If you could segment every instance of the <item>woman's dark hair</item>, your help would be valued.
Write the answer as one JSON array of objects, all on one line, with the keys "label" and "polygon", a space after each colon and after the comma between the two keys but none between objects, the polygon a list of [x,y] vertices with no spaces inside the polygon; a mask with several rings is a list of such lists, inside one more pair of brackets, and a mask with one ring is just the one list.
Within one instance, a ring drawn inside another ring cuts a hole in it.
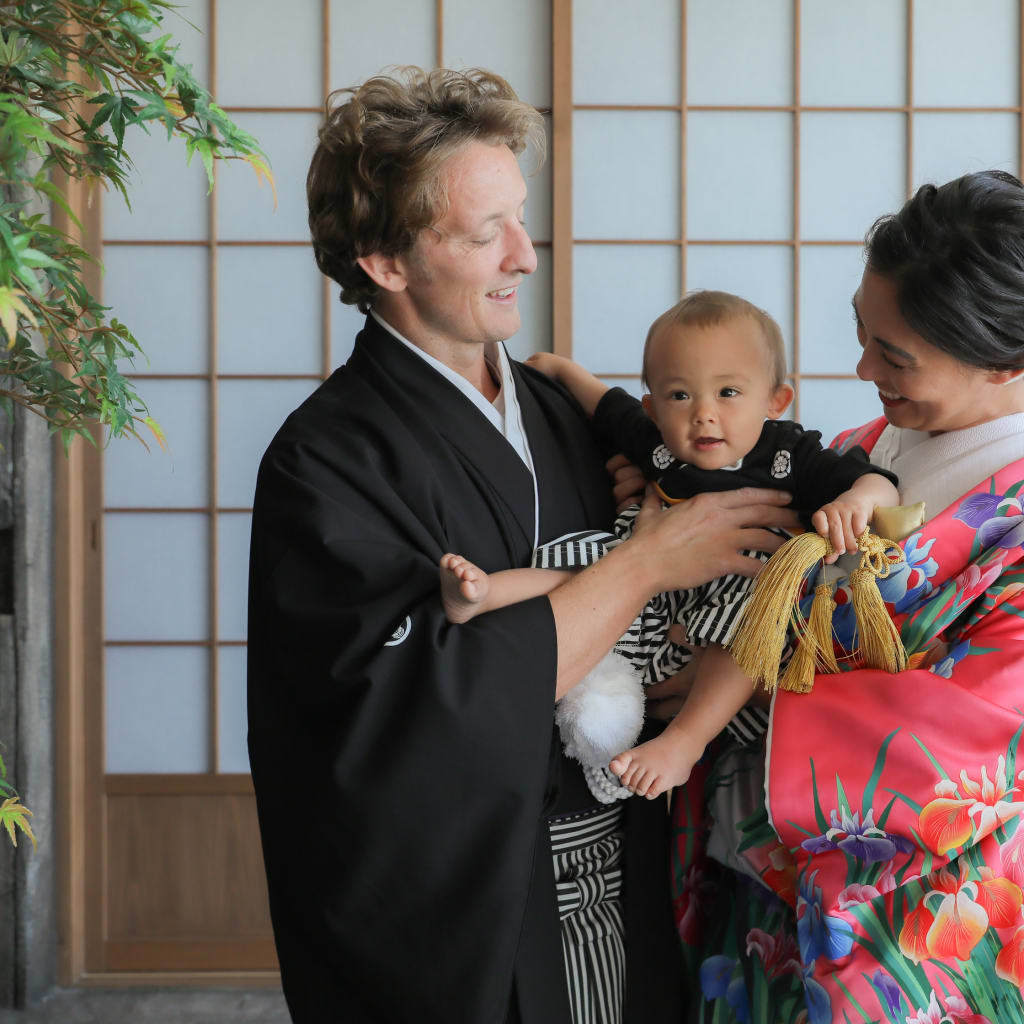
[{"label": "woman's dark hair", "polygon": [[866,236],[866,267],[894,283],[901,314],[911,328],[932,345],[968,365],[984,369],[1003,370],[1024,368],[1024,187],[1018,178],[999,170],[968,174],[941,186],[923,185],[897,213],[879,218]]}]

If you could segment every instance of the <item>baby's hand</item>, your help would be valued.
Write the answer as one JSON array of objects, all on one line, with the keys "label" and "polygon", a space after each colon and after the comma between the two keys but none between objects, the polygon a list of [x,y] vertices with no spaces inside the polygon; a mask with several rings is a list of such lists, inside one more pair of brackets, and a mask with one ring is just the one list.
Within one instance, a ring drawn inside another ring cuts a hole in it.
[{"label": "baby's hand", "polygon": [[812,524],[816,531],[831,542],[833,553],[824,560],[827,565],[836,561],[840,555],[857,550],[857,539],[865,530],[874,507],[872,502],[871,507],[847,490],[833,501],[821,507],[812,517]]},{"label": "baby's hand", "polygon": [[563,357],[547,352],[541,352],[531,355],[526,361],[527,365],[548,377],[554,380],[559,380],[562,365],[570,361]]}]

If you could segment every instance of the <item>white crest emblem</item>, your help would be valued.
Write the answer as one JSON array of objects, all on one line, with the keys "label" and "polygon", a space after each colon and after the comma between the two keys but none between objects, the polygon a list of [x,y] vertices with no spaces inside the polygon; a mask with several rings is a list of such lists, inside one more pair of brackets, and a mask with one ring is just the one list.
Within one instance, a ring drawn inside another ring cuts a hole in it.
[{"label": "white crest emblem", "polygon": [[663,443],[656,448],[652,454],[652,459],[656,468],[660,470],[664,470],[674,461],[674,457]]},{"label": "white crest emblem", "polygon": [[404,620],[394,631],[390,639],[385,642],[384,646],[396,646],[404,641],[411,631],[411,617],[407,615]]},{"label": "white crest emblem", "polygon": [[782,450],[775,454],[771,469],[771,476],[776,479],[781,479],[790,475],[791,469],[791,456],[789,451]]}]

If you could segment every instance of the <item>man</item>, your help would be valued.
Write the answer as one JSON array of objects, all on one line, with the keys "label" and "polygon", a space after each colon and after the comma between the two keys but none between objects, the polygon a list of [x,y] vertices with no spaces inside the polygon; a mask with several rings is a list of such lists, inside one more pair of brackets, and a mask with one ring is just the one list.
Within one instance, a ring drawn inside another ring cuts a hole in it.
[{"label": "man", "polygon": [[329,110],[308,178],[310,222],[318,265],[368,317],[351,359],[287,420],[263,459],[255,498],[250,585],[249,741],[276,941],[289,1008],[296,1022],[591,1024],[674,1021],[680,1013],[677,958],[669,908],[665,806],[656,801],[602,808],[585,787],[579,766],[564,759],[552,726],[553,706],[606,652],[652,593],[754,568],[738,551],[775,545],[772,535],[745,526],[783,522],[782,499],[760,491],[704,498],[664,513],[648,507],[635,537],[553,594],[452,626],[439,601],[438,559],[455,550],[489,571],[527,564],[537,543],[583,527],[607,527],[613,514],[609,485],[582,414],[559,387],[507,358],[501,343],[520,327],[516,292],[537,262],[522,220],[527,191],[514,155],[541,136],[540,117],[493,74],[407,69],[403,79],[373,78]]}]

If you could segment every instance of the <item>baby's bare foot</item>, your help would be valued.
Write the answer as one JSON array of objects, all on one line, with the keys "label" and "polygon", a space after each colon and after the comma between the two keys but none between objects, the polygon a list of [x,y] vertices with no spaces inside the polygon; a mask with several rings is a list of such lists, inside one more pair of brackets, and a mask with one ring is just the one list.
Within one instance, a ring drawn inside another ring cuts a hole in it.
[{"label": "baby's bare foot", "polygon": [[700,756],[701,751],[695,751],[680,733],[664,733],[657,737],[615,757],[609,764],[610,770],[619,777],[621,784],[636,794],[653,800],[672,787],[684,784],[688,779],[694,765]]},{"label": "baby's bare foot", "polygon": [[440,561],[441,600],[447,619],[453,623],[465,623],[483,610],[481,606],[489,593],[489,578],[485,572],[459,555],[449,553],[444,555]]}]

